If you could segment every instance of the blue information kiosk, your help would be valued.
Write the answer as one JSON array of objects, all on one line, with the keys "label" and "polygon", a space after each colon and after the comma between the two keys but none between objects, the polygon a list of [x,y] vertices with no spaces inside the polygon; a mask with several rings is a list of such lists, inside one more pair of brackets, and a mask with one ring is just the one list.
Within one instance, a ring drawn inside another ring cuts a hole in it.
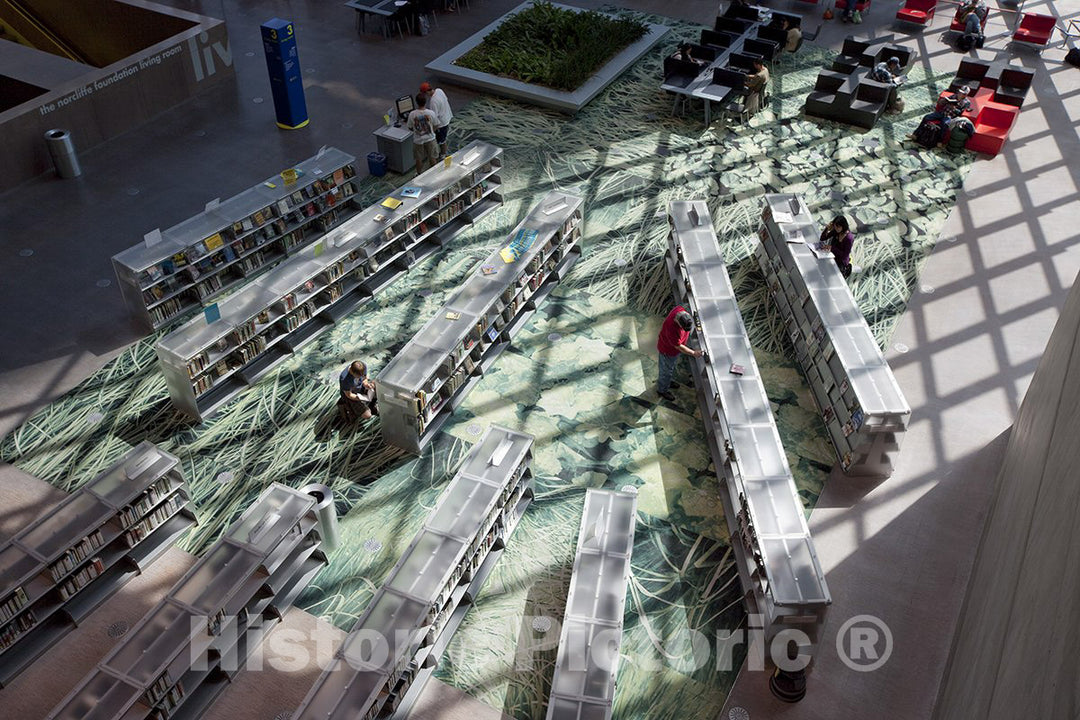
[{"label": "blue information kiosk", "polygon": [[306,126],[309,121],[303,87],[293,22],[274,18],[260,25],[277,120],[277,125],[284,129],[296,129]]}]

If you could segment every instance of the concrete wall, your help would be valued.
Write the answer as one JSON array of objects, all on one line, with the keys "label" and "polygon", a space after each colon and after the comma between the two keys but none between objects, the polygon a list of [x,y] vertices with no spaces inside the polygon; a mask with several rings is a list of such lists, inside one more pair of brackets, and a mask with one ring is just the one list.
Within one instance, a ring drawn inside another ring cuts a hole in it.
[{"label": "concrete wall", "polygon": [[996,497],[985,527],[934,716],[936,720],[961,720],[1010,718],[1073,719],[1080,713],[1080,284],[1075,282],[1014,423],[1004,461],[996,480]]},{"label": "concrete wall", "polygon": [[[6,76],[18,81],[47,88],[48,92],[0,113],[0,156],[4,161],[4,172],[0,174],[0,193],[52,168],[42,136],[52,127],[70,130],[78,154],[139,125],[199,93],[214,83],[234,79],[233,59],[224,21],[171,9],[162,8],[192,23],[191,28],[99,70],[10,42],[0,42],[0,65]],[[154,6],[142,0],[127,0],[133,4]]]}]

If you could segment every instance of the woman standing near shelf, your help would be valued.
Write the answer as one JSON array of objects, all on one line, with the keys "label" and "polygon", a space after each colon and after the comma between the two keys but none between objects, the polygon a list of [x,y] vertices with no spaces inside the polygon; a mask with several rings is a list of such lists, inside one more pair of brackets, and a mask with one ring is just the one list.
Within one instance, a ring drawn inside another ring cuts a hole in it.
[{"label": "woman standing near shelf", "polygon": [[854,240],[853,234],[850,230],[848,220],[842,215],[837,215],[833,221],[826,225],[820,236],[820,249],[830,249],[844,279],[849,277],[852,271],[850,256]]}]

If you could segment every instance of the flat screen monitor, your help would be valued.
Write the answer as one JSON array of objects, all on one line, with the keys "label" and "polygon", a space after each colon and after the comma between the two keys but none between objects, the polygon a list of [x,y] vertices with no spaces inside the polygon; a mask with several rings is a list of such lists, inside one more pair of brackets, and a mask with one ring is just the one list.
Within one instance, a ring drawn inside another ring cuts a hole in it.
[{"label": "flat screen monitor", "polygon": [[399,117],[403,119],[407,117],[409,113],[415,109],[414,102],[412,96],[407,95],[401,97],[396,100],[396,109]]}]

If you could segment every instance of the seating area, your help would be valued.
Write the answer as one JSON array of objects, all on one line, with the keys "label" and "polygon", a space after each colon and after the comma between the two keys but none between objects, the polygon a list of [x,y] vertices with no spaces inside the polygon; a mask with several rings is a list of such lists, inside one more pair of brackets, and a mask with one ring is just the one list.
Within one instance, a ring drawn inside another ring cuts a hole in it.
[{"label": "seating area", "polygon": [[1032,13],[1024,13],[1012,38],[1013,42],[1033,47],[1039,50],[1048,45],[1056,25],[1056,17]]},{"label": "seating area", "polygon": [[914,52],[907,47],[891,43],[891,36],[873,39],[849,37],[844,42],[840,55],[835,57],[830,68],[821,70],[814,88],[808,96],[804,108],[806,114],[871,129],[886,109],[890,90],[889,85],[872,80],[869,75],[873,67],[882,60],[891,57],[898,57],[902,68],[908,68],[914,58]]},{"label": "seating area", "polygon": [[973,121],[975,132],[965,145],[966,149],[994,156],[999,153],[1007,140],[1034,78],[1034,71],[1002,61],[992,62],[975,59],[966,59],[961,62],[948,90],[942,93],[939,99],[939,107],[962,86],[968,86],[971,92],[970,99],[972,107],[962,115]]},{"label": "seating area", "polygon": [[[855,0],[855,9],[861,13],[866,11],[871,5],[871,0]],[[835,5],[836,9],[841,11],[847,9],[850,0],[835,0]]]},{"label": "seating area", "polygon": [[921,25],[925,26],[931,21],[935,13],[937,5],[937,0],[905,0],[904,4],[899,8],[896,14],[896,19],[899,21]]}]

